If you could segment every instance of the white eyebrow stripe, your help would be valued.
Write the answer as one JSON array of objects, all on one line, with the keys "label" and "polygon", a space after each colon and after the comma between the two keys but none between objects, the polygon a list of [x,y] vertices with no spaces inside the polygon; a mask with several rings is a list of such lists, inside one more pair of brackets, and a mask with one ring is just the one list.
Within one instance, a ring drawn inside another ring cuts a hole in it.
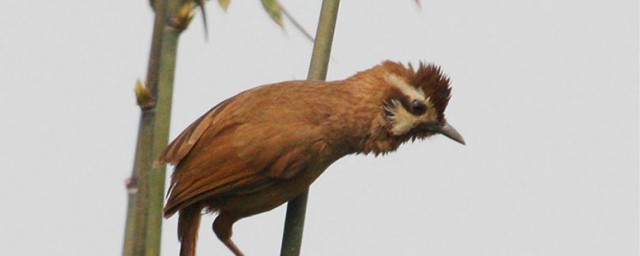
[{"label": "white eyebrow stripe", "polygon": [[425,95],[422,89],[414,87],[405,82],[402,78],[394,74],[390,74],[385,77],[386,82],[397,88],[404,94],[408,96],[413,99],[417,99],[424,100],[426,99]]}]

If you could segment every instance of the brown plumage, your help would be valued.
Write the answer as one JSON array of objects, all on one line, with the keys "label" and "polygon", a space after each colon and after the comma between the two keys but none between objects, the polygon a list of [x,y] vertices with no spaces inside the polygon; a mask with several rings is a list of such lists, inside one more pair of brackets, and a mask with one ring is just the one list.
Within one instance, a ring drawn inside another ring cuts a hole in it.
[{"label": "brown plumage", "polygon": [[237,255],[243,255],[231,240],[232,226],[239,219],[272,209],[290,200],[303,191],[331,164],[345,155],[361,153],[386,153],[396,150],[400,144],[408,140],[442,134],[464,144],[462,137],[445,121],[444,112],[450,97],[449,80],[437,66],[420,64],[417,70],[395,62],[386,61],[380,65],[357,74],[345,80],[329,82],[313,81],[291,81],[261,86],[241,93],[217,105],[182,132],[159,157],[157,164],[176,164],[169,190],[169,196],[163,212],[167,218],[179,211],[178,237],[182,243],[181,256],[194,256],[201,211],[219,212],[212,228],[220,240]]}]

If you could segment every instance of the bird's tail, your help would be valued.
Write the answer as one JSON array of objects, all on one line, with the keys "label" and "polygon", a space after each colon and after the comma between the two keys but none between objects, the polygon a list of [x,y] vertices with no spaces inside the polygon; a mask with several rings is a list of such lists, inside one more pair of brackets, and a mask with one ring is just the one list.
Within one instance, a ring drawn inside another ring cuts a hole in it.
[{"label": "bird's tail", "polygon": [[195,256],[198,233],[199,226],[201,217],[201,208],[197,205],[192,205],[179,210],[178,231],[178,237],[181,242],[180,256]]}]

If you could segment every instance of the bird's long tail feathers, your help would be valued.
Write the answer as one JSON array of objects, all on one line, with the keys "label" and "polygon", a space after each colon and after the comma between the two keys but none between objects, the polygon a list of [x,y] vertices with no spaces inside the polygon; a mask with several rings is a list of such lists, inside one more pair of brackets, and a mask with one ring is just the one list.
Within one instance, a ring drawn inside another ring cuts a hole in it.
[{"label": "bird's long tail feathers", "polygon": [[193,205],[180,210],[179,214],[178,227],[178,237],[181,242],[180,256],[195,256],[196,250],[196,246],[198,235],[198,231],[200,223],[201,215],[201,209],[198,205]]}]

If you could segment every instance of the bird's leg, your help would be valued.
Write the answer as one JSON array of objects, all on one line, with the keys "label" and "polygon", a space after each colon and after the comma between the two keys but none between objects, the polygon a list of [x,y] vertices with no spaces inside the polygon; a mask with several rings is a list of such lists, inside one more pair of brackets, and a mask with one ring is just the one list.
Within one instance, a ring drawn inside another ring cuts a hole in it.
[{"label": "bird's leg", "polygon": [[213,230],[216,235],[227,247],[229,249],[237,256],[244,256],[244,255],[231,239],[232,231],[232,226],[239,218],[226,214],[221,211],[215,220],[212,226]]},{"label": "bird's leg", "polygon": [[244,255],[234,243],[230,238],[221,241],[237,256],[244,256]]}]

